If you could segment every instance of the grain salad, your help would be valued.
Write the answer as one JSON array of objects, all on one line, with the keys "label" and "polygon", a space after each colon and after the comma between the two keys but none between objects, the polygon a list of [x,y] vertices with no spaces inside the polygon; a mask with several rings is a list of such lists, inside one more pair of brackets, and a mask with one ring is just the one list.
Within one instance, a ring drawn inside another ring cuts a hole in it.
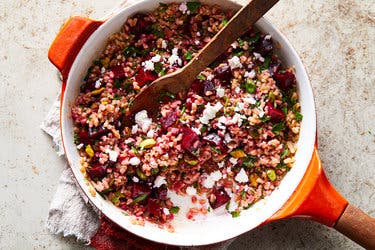
[{"label": "grain salad", "polygon": [[[234,217],[238,217],[242,211],[273,192],[293,165],[302,118],[293,68],[283,64],[274,53],[275,42],[270,35],[262,33],[251,27],[211,64],[195,78],[185,100],[166,91],[159,94],[160,108],[157,119],[151,119],[145,110],[131,115],[128,110],[137,94],[152,81],[185,66],[229,20],[234,12],[196,2],[166,4],[160,3],[158,8],[147,14],[137,14],[127,19],[119,32],[110,36],[102,52],[89,69],[71,111],[74,124],[75,142],[81,158],[82,170],[97,192],[132,217],[134,223],[143,225],[146,220],[173,231],[170,223],[180,210],[171,197],[177,194],[191,199],[191,207],[184,209],[186,218],[192,220],[210,213],[221,206]],[[123,122],[133,116],[134,124],[128,127]]]}]

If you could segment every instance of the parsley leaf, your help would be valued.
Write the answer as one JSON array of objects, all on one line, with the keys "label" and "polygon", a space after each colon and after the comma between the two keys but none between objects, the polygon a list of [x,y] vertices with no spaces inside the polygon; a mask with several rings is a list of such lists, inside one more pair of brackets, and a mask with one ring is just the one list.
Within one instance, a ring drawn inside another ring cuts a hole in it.
[{"label": "parsley leaf", "polygon": [[196,1],[194,2],[188,2],[186,3],[187,7],[190,12],[196,12],[198,8],[201,4],[201,3]]},{"label": "parsley leaf", "polygon": [[277,123],[272,126],[272,131],[275,135],[279,135],[281,131],[285,130],[286,126],[285,127],[285,123],[284,121],[282,122]]}]

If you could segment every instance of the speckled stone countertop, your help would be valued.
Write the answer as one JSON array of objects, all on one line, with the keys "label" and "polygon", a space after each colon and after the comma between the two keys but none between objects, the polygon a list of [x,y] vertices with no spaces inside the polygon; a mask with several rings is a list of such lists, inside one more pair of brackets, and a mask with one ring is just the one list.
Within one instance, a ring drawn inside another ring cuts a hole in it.
[{"label": "speckled stone countertop", "polygon": [[[84,0],[45,1],[27,0],[2,0],[0,4],[0,156],[1,163],[0,180],[0,249],[81,249],[87,247],[70,239],[52,235],[45,229],[45,221],[51,199],[56,189],[58,178],[64,167],[64,159],[58,157],[52,149],[52,143],[49,137],[42,133],[39,126],[61,88],[56,71],[47,58],[47,50],[62,23],[71,15],[82,15],[96,18],[104,16],[119,0],[96,1]],[[350,0],[312,1],[282,0],[266,16],[283,31],[300,55],[307,68],[315,96],[318,121],[319,152],[329,179],[339,192],[351,202],[371,215],[375,216],[375,45],[375,2],[371,0]],[[230,247],[230,249],[354,249],[361,248],[334,230],[310,221],[299,219],[288,219],[263,226],[240,237]]]}]

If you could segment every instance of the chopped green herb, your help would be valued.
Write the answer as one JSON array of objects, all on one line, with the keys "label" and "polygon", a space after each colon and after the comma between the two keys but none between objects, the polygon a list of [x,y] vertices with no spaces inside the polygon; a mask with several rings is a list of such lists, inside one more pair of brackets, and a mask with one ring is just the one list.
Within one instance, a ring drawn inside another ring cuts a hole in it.
[{"label": "chopped green herb", "polygon": [[180,112],[180,116],[181,116],[185,113],[186,109],[186,105],[184,104],[182,107],[181,111]]},{"label": "chopped green herb", "polygon": [[184,55],[186,59],[186,60],[190,61],[193,57],[193,55],[194,51],[187,51]]},{"label": "chopped green herb", "polygon": [[240,211],[235,211],[231,212],[232,217],[235,218],[240,216]]},{"label": "chopped green herb", "polygon": [[99,60],[95,60],[94,59],[93,64],[97,66],[101,66],[101,61]]},{"label": "chopped green herb", "polygon": [[238,38],[237,41],[241,47],[242,46],[244,45],[244,40],[243,40],[240,38]]},{"label": "chopped green herb", "polygon": [[245,200],[247,199],[247,195],[245,191],[243,189],[240,193],[242,199]]},{"label": "chopped green herb", "polygon": [[280,157],[283,159],[284,157],[285,159],[285,155],[286,157],[289,153],[289,149],[286,145],[286,147],[284,147],[283,152],[282,152]]},{"label": "chopped green herb", "polygon": [[156,63],[154,63],[154,68],[155,72],[161,75],[165,75],[165,69],[163,67],[162,63],[158,62]]},{"label": "chopped green herb", "polygon": [[164,37],[164,33],[160,30],[158,28],[157,24],[153,24],[151,27],[152,31],[152,33],[158,37],[162,38]]},{"label": "chopped green herb", "polygon": [[76,144],[76,145],[80,144],[79,138],[77,133],[74,133],[74,144]]},{"label": "chopped green herb", "polygon": [[270,169],[266,171],[267,176],[271,181],[275,181],[277,177],[275,171],[272,169]]},{"label": "chopped green herb", "polygon": [[247,92],[252,94],[255,93],[257,88],[255,82],[252,80],[248,78],[245,81],[244,86]]},{"label": "chopped green herb", "polygon": [[168,16],[168,21],[173,22],[175,22],[175,18],[171,16],[169,18]]},{"label": "chopped green herb", "polygon": [[180,208],[176,206],[172,207],[169,209],[169,212],[173,214],[177,214],[179,212]]},{"label": "chopped green herb", "polygon": [[115,88],[121,88],[121,80],[119,78],[115,78],[113,86]]},{"label": "chopped green herb", "polygon": [[193,13],[194,12],[196,12],[198,8],[201,4],[200,2],[195,1],[193,2],[187,2],[186,4],[189,11]]},{"label": "chopped green herb", "polygon": [[240,50],[236,52],[235,51],[234,55],[239,57],[243,55],[244,53],[244,51],[242,50]]},{"label": "chopped green herb", "polygon": [[230,201],[229,200],[226,204],[225,209],[228,210],[230,205]]},{"label": "chopped green herb", "polygon": [[272,131],[275,135],[279,135],[281,131],[285,130],[286,126],[285,127],[285,122],[283,121],[284,122],[275,123],[272,127]]},{"label": "chopped green herb", "polygon": [[224,110],[224,115],[228,114],[227,113],[226,109],[229,103],[229,98],[226,96],[224,96],[225,102],[223,110]]},{"label": "chopped green herb", "polygon": [[151,174],[154,175],[158,174],[159,170],[158,168],[152,168],[151,170]]},{"label": "chopped green herb", "polygon": [[134,102],[134,98],[133,97],[129,99],[128,103],[128,107],[131,107],[132,106]]},{"label": "chopped green herb", "polygon": [[260,33],[256,33],[255,36],[249,38],[249,42],[255,43],[259,40],[260,36]]},{"label": "chopped green herb", "polygon": [[114,194],[114,197],[110,200],[114,203],[118,203],[120,200],[120,199],[125,197],[125,196],[120,190],[118,191]]},{"label": "chopped green herb", "polygon": [[271,61],[271,57],[269,56],[267,56],[264,61],[261,67],[261,70],[269,69],[268,68]]},{"label": "chopped green herb", "polygon": [[204,75],[200,74],[196,77],[196,78],[200,80],[206,80],[206,77]]},{"label": "chopped green herb", "polygon": [[203,133],[207,131],[208,127],[205,125],[203,125],[200,130],[201,133]]},{"label": "chopped green herb", "polygon": [[129,216],[129,214],[125,212],[123,212],[121,213],[125,216]]},{"label": "chopped green herb", "polygon": [[211,150],[216,153],[219,154],[221,154],[221,150],[217,148],[213,147],[211,147]]},{"label": "chopped green herb", "polygon": [[121,114],[125,114],[126,112],[126,108],[122,108],[121,110]]},{"label": "chopped green herb", "polygon": [[175,95],[167,91],[163,90],[161,90],[159,95],[158,100],[159,102],[163,101],[165,97],[173,99],[177,98],[176,97]]},{"label": "chopped green herb", "polygon": [[147,178],[146,174],[142,172],[142,170],[138,168],[137,167],[136,172],[137,176],[142,180],[146,180]]},{"label": "chopped green herb", "polygon": [[133,46],[129,46],[125,48],[122,53],[125,56],[136,57],[139,52],[139,49]]},{"label": "chopped green herb", "polygon": [[294,110],[295,118],[297,122],[302,121],[303,117],[303,116],[299,111],[295,111]]},{"label": "chopped green herb", "polygon": [[246,167],[247,168],[251,168],[255,166],[254,164],[257,160],[257,157],[253,156],[247,156],[243,158],[242,161],[242,165]]},{"label": "chopped green herb", "polygon": [[264,115],[264,116],[259,118],[262,122],[266,122],[270,120],[272,118],[269,116]]},{"label": "chopped green herb", "polygon": [[146,199],[148,195],[149,194],[144,193],[146,194],[142,194],[138,196],[134,199],[132,203],[135,204],[133,203],[138,203]]},{"label": "chopped green herb", "polygon": [[132,146],[131,149],[132,150],[134,154],[138,155],[139,153],[138,149],[136,147]]},{"label": "chopped green herb", "polygon": [[224,26],[228,23],[228,19],[223,19],[221,23],[222,26]]},{"label": "chopped green herb", "polygon": [[287,107],[288,106],[284,106],[283,108],[282,106],[282,111],[286,116],[288,111]]},{"label": "chopped green herb", "polygon": [[121,96],[115,95],[113,98],[113,100],[120,100],[121,98]]}]

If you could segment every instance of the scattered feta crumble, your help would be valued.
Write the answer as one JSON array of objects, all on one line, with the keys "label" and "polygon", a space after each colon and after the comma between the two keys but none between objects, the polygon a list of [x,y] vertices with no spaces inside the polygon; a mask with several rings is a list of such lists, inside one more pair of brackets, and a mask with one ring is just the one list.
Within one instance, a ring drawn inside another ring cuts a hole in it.
[{"label": "scattered feta crumble", "polygon": [[140,163],[140,159],[137,157],[133,157],[129,160],[129,164],[135,166],[139,165]]},{"label": "scattered feta crumble", "polygon": [[253,79],[255,77],[256,73],[254,69],[253,70],[245,72],[244,77]]},{"label": "scattered feta crumble", "polygon": [[167,183],[165,179],[166,178],[159,175],[155,178],[154,183],[154,187],[158,187],[157,188],[163,185],[163,184],[167,184]]},{"label": "scattered feta crumble", "polygon": [[143,66],[145,71],[149,70],[150,71],[154,71],[154,62],[150,61],[152,60],[148,60],[143,62],[142,61],[142,66]]},{"label": "scattered feta crumble", "polygon": [[264,110],[263,109],[259,109],[258,107],[259,113],[259,117],[262,118],[265,114]]},{"label": "scattered feta crumble", "polygon": [[228,160],[234,165],[236,165],[238,161],[239,160],[233,157],[232,157]]},{"label": "scattered feta crumble", "polygon": [[227,120],[225,116],[221,116],[218,120],[218,121],[217,125],[219,129],[225,130],[226,128],[226,124]]},{"label": "scattered feta crumble", "polygon": [[178,55],[178,48],[174,48],[172,51],[172,55],[168,58],[168,61],[170,65],[176,64],[176,63],[181,66],[182,65],[182,61],[180,57]]},{"label": "scattered feta crumble", "polygon": [[228,133],[226,133],[224,137],[225,142],[228,143],[231,141],[232,141],[232,139]]},{"label": "scattered feta crumble", "polygon": [[197,192],[197,190],[193,187],[190,186],[186,188],[186,192],[188,195],[192,195],[191,196],[196,194]]},{"label": "scattered feta crumble", "polygon": [[84,145],[83,143],[79,143],[81,144],[77,145],[77,149],[81,149]]},{"label": "scattered feta crumble", "polygon": [[211,173],[207,177],[203,182],[203,186],[207,188],[212,188],[214,186],[215,182],[221,179],[222,177],[222,175],[220,171],[218,170],[216,171],[215,171]]},{"label": "scattered feta crumble", "polygon": [[225,162],[224,161],[217,163],[217,164],[219,168],[223,168],[225,164]]},{"label": "scattered feta crumble", "polygon": [[216,90],[216,92],[217,96],[221,98],[222,97],[224,97],[225,93],[225,89],[219,86]]},{"label": "scattered feta crumble", "polygon": [[199,31],[195,34],[199,37],[201,36],[201,33]]},{"label": "scattered feta crumble", "polygon": [[238,208],[238,204],[237,206],[236,202],[234,202],[231,200],[230,202],[227,210],[229,211],[227,212],[232,212],[236,210]]},{"label": "scattered feta crumble", "polygon": [[242,167],[240,171],[237,175],[236,174],[235,180],[240,183],[244,183],[249,181],[247,180],[249,180],[247,175],[244,169]]},{"label": "scattered feta crumble", "polygon": [[155,131],[152,129],[150,129],[147,133],[147,135],[146,136],[150,138],[153,138],[155,134]]},{"label": "scattered feta crumble", "polygon": [[238,68],[242,68],[242,65],[238,56],[235,56],[230,59],[228,59],[228,63],[232,70]]},{"label": "scattered feta crumble", "polygon": [[139,180],[136,176],[133,176],[132,179],[132,181],[136,183],[140,181]]},{"label": "scattered feta crumble", "polygon": [[213,106],[209,105],[211,104],[209,103],[206,105],[202,115],[199,119],[201,123],[206,124],[208,124],[211,119],[215,118],[216,114],[223,106],[220,102],[218,102]]},{"label": "scattered feta crumble", "polygon": [[253,54],[255,58],[261,62],[264,62],[265,61],[264,57],[262,57],[260,53],[258,53],[254,52]]},{"label": "scattered feta crumble", "polygon": [[101,84],[102,78],[99,78],[95,83],[95,87],[96,89],[100,88],[100,87],[102,83]]},{"label": "scattered feta crumble", "polygon": [[132,134],[136,134],[138,130],[138,125],[136,124],[132,126],[131,134],[132,132]]},{"label": "scattered feta crumble", "polygon": [[170,213],[168,208],[164,207],[163,209],[163,213],[166,215],[169,215]]},{"label": "scattered feta crumble", "polygon": [[237,103],[236,107],[235,105],[234,111],[239,112],[243,110],[245,105],[245,103],[240,102],[238,103]]},{"label": "scattered feta crumble", "polygon": [[256,101],[254,97],[250,95],[247,97],[243,98],[243,101],[246,103],[251,104],[253,104],[251,105],[256,104]]},{"label": "scattered feta crumble", "polygon": [[190,128],[198,135],[202,134],[201,133],[200,129],[193,127],[194,128]]},{"label": "scattered feta crumble", "polygon": [[106,70],[105,67],[102,67],[101,70],[102,75],[105,71]]},{"label": "scattered feta crumble", "polygon": [[187,2],[184,2],[179,5],[179,9],[184,15],[188,10],[186,3]]},{"label": "scattered feta crumble", "polygon": [[118,157],[119,153],[113,150],[107,149],[106,152],[106,154],[107,152],[109,156],[109,160],[113,162],[116,162]]},{"label": "scattered feta crumble", "polygon": [[269,40],[273,37],[269,34],[265,36],[264,38],[265,40]]},{"label": "scattered feta crumble", "polygon": [[235,93],[238,94],[242,91],[241,90],[240,87],[236,87],[235,89]]},{"label": "scattered feta crumble", "polygon": [[162,40],[161,47],[164,49],[168,48],[167,47],[167,42],[164,40]]},{"label": "scattered feta crumble", "polygon": [[141,127],[143,132],[146,133],[148,131],[150,124],[151,126],[152,120],[152,119],[148,117],[147,112],[146,110],[143,110],[139,112],[135,115],[135,121],[138,126]]}]

